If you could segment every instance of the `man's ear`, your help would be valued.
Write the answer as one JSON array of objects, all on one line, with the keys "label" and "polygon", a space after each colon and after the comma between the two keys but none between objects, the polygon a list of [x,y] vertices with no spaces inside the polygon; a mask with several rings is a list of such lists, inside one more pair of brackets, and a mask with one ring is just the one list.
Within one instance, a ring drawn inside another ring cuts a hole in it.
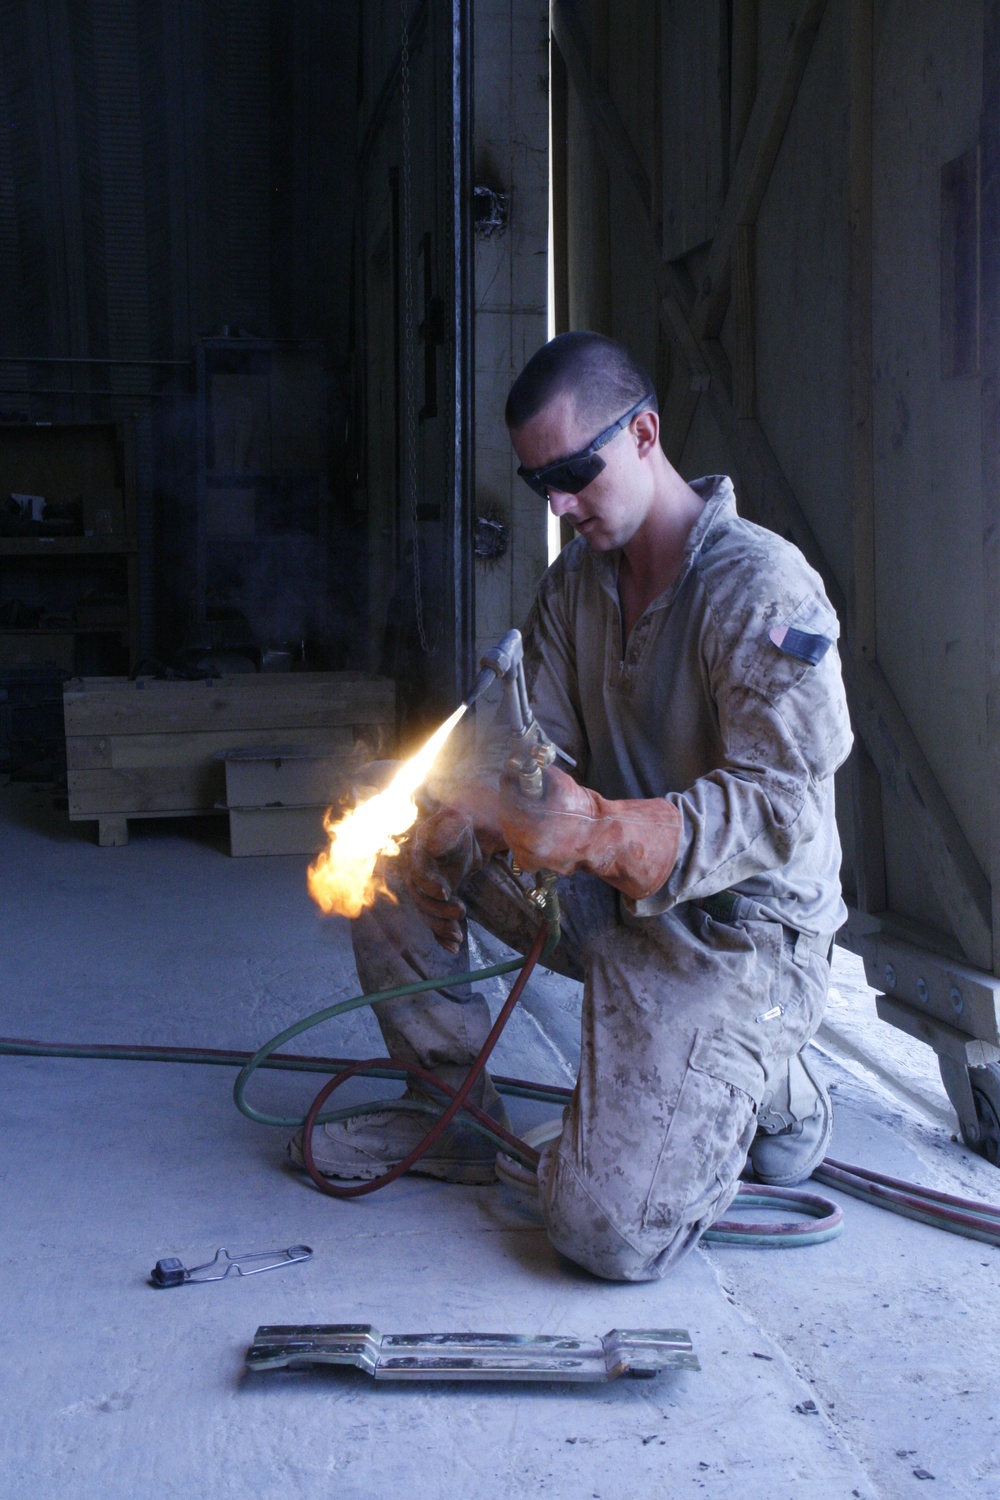
[{"label": "man's ear", "polygon": [[631,429],[637,439],[637,451],[640,458],[648,457],[651,452],[659,446],[659,430],[660,426],[658,414],[654,411],[647,409],[634,418],[631,424]]}]

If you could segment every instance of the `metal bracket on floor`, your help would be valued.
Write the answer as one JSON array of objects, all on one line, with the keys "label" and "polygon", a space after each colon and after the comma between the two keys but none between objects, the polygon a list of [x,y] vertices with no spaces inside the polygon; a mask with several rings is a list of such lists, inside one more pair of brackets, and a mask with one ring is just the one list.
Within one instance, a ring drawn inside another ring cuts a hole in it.
[{"label": "metal bracket on floor", "polygon": [[554,1381],[575,1383],[606,1382],[623,1375],[633,1378],[650,1378],[667,1369],[700,1369],[686,1330],[613,1330],[602,1338],[586,1339],[564,1336],[459,1333],[384,1335],[370,1325],[260,1326],[245,1359],[249,1370],[297,1369],[320,1365],[356,1366],[378,1380],[437,1381]]},{"label": "metal bracket on floor", "polygon": [[1000,1062],[1000,1046],[969,1035],[902,1000],[885,994],[876,994],[876,1010],[881,1019],[932,1047],[937,1054],[943,1084],[957,1114],[964,1138],[969,1146],[976,1146],[981,1139],[981,1128],[969,1072],[970,1068],[982,1068]]},{"label": "metal bracket on floor", "polygon": [[872,988],[952,1031],[1000,1047],[1000,977],[943,956],[882,930],[865,933],[855,930],[851,939],[863,958],[867,979]]}]

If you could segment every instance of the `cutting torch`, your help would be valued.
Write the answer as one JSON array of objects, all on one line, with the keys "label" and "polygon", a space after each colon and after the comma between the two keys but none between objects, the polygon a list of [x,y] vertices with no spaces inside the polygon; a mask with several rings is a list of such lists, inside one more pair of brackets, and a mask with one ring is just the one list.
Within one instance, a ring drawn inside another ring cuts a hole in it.
[{"label": "cutting torch", "polygon": [[[499,680],[503,684],[511,743],[505,769],[525,798],[539,801],[544,795],[544,770],[559,757],[573,768],[577,763],[549,738],[534,715],[529,698],[524,670],[524,653],[521,633],[513,628],[481,656],[480,669],[464,702],[466,708],[471,707],[493,683]],[[550,922],[558,920],[558,907],[555,892],[556,873],[540,869],[536,874],[536,885],[528,894],[530,900],[545,912]]]}]

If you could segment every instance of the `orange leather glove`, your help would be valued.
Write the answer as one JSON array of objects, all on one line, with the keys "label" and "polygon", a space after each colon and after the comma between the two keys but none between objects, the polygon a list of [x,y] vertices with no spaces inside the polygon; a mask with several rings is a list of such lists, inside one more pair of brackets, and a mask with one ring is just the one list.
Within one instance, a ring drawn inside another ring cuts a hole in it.
[{"label": "orange leather glove", "polygon": [[634,901],[643,899],[661,888],[676,865],[682,819],[676,807],[662,798],[610,801],[593,790],[580,786],[555,766],[544,771],[544,796],[536,800],[525,798],[518,791],[516,781],[508,777],[501,783],[500,827],[508,848],[523,870],[549,869],[563,875],[583,871],[596,875]]},{"label": "orange leather glove", "polygon": [[466,906],[455,893],[468,874],[482,867],[501,844],[497,833],[489,828],[477,829],[470,812],[451,806],[441,806],[418,825],[405,857],[404,876],[408,890],[422,917],[443,947],[454,953],[460,949],[462,938],[461,922],[466,917]]}]

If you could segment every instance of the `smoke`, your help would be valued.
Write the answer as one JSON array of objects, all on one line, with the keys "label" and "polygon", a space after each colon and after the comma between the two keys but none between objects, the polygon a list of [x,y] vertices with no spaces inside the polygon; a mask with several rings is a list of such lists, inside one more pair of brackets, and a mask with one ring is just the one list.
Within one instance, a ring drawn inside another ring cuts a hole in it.
[{"label": "smoke", "polygon": [[327,560],[323,543],[317,537],[296,534],[268,537],[265,546],[241,559],[240,578],[229,595],[229,603],[239,609],[261,645],[329,637],[332,625],[332,613],[329,596]]}]

